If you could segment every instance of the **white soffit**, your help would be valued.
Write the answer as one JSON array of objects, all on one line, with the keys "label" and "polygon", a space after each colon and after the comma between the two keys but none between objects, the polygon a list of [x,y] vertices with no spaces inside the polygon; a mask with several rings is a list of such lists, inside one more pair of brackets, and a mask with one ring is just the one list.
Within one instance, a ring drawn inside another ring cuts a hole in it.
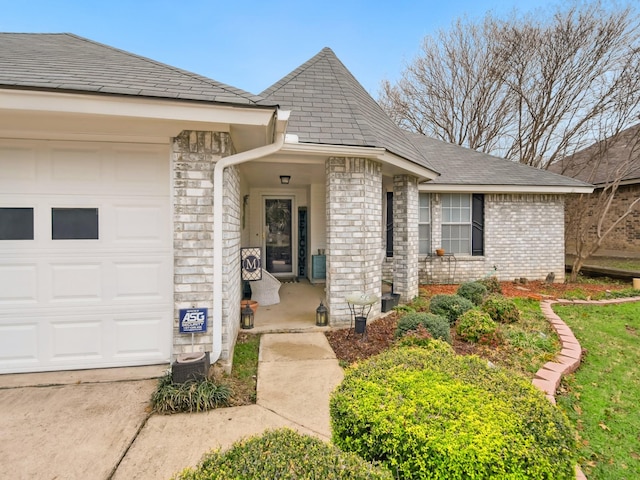
[{"label": "white soffit", "polygon": [[[149,128],[161,136],[174,136],[184,129],[194,129],[222,131],[229,131],[229,126],[235,124],[262,127],[268,126],[273,118],[275,107],[261,108],[245,108],[199,102],[112,96],[0,89],[0,120],[7,115],[18,121],[21,114],[36,114],[44,116],[59,115],[73,125],[74,117],[82,122],[89,120],[106,124],[112,119],[131,128],[142,121],[151,123]],[[0,128],[7,126],[0,124]]]}]

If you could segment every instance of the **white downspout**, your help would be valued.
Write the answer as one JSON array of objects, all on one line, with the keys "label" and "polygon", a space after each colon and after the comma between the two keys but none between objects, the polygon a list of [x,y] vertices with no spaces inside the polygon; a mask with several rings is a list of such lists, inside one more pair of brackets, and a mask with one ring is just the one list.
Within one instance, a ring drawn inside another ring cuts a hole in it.
[{"label": "white downspout", "polygon": [[274,142],[270,144],[223,158],[217,161],[214,167],[213,178],[213,284],[213,317],[212,324],[213,344],[210,359],[213,364],[218,360],[222,351],[222,313],[223,243],[223,187],[224,171],[226,167],[236,165],[270,155],[279,151],[284,143],[287,124],[290,112],[278,109],[276,114],[275,137]]}]

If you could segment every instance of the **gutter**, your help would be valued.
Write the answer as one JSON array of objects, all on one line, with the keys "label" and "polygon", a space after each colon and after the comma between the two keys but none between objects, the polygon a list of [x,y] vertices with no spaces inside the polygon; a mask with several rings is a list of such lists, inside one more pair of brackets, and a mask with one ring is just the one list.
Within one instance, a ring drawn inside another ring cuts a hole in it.
[{"label": "gutter", "polygon": [[228,167],[254,160],[270,155],[279,151],[284,144],[286,130],[290,112],[278,109],[276,113],[275,125],[274,142],[270,144],[223,158],[215,163],[213,175],[213,212],[214,216],[213,221],[213,318],[212,322],[213,336],[213,342],[210,362],[215,363],[219,358],[222,351],[222,294],[223,262],[223,188],[224,170]]}]

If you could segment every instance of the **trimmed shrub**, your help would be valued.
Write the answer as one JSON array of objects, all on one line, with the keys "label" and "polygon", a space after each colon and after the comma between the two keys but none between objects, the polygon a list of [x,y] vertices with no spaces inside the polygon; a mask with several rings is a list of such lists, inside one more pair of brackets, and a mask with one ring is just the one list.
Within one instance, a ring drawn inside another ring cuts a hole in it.
[{"label": "trimmed shrub", "polygon": [[496,276],[490,276],[478,281],[486,287],[489,294],[502,294],[502,287]]},{"label": "trimmed shrub", "polygon": [[461,339],[470,342],[490,343],[493,339],[498,327],[488,314],[479,310],[474,309],[466,312],[460,316],[458,323],[456,327],[456,332]]},{"label": "trimmed shrub", "polygon": [[[333,393],[330,401],[333,441],[340,448],[356,453],[370,461],[379,461],[388,466],[395,479],[490,479],[575,479],[574,466],[577,460],[575,434],[570,423],[560,410],[556,408],[526,379],[501,368],[491,367],[478,357],[454,355],[448,345],[446,349],[405,347],[392,349],[362,362],[347,371],[343,382]],[[434,340],[429,345],[444,344]]]},{"label": "trimmed shrub", "polygon": [[417,313],[409,313],[403,316],[399,319],[395,333],[395,338],[399,338],[410,331],[414,331],[420,326],[424,327],[431,335],[434,339],[441,339],[449,343],[451,343],[449,323],[447,319],[441,316],[430,313]]},{"label": "trimmed shrub", "polygon": [[520,319],[520,312],[513,300],[507,298],[500,295],[490,295],[481,306],[481,310],[490,315],[490,316],[495,322],[502,323],[517,323]]},{"label": "trimmed shrub", "polygon": [[465,282],[460,285],[456,294],[471,301],[475,305],[477,306],[481,304],[488,293],[486,286],[479,282]]},{"label": "trimmed shrub", "polygon": [[283,480],[304,479],[358,480],[392,480],[391,474],[383,467],[373,465],[354,454],[343,452],[336,447],[324,442],[317,438],[301,434],[286,428],[268,431],[264,434],[234,443],[227,452],[214,451],[206,455],[198,467],[194,469],[188,468],[172,478],[176,480],[188,480],[279,479]]},{"label": "trimmed shrub", "polygon": [[225,385],[218,385],[211,380],[207,379],[200,381],[188,381],[184,383],[173,383],[171,373],[169,372],[158,380],[158,384],[156,390],[152,395],[151,402],[153,411],[163,414],[183,412],[194,412],[205,411],[228,405],[232,393],[229,387]]},{"label": "trimmed shrub", "polygon": [[467,299],[457,295],[450,295],[440,294],[432,297],[430,303],[430,311],[435,314],[442,316],[448,319],[450,325],[453,326],[461,314],[473,308],[473,303]]}]

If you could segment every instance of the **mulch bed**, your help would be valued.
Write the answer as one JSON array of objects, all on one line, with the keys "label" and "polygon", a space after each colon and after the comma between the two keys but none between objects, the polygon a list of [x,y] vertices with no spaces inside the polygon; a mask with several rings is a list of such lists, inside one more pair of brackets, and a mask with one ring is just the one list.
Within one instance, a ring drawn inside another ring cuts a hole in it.
[{"label": "mulch bed", "polygon": [[[397,323],[397,315],[394,311],[386,316],[367,324],[367,338],[364,342],[359,335],[349,334],[349,329],[334,330],[326,333],[328,340],[338,359],[351,364],[382,352],[390,347],[394,341],[394,334]],[[615,289],[611,284],[588,284],[584,283],[576,284],[566,283],[550,284],[540,281],[532,281],[524,283],[518,282],[501,282],[502,293],[507,297],[516,297],[529,298],[537,300],[562,298],[566,292],[578,289],[588,295],[592,295],[599,292]],[[458,288],[458,285],[421,285],[422,295],[429,297],[438,294],[454,294]],[[471,354],[478,353],[480,346],[459,340],[452,328],[452,345],[455,351],[460,354]]]}]

